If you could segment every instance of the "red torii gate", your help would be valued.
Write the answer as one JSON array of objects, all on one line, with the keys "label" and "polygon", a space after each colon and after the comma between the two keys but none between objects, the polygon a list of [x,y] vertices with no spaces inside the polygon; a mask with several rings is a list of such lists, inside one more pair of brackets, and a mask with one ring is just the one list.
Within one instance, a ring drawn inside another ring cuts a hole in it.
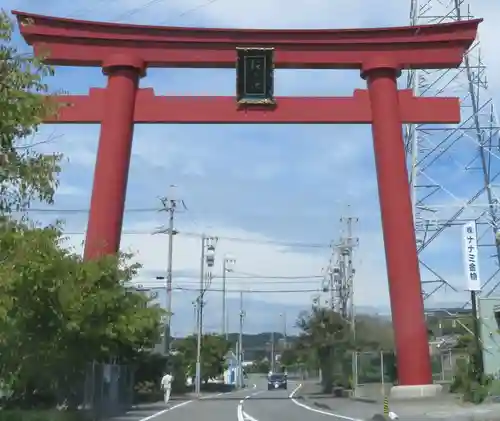
[{"label": "red torii gate", "polygon": [[[90,89],[89,95],[74,95],[59,97],[64,105],[57,118],[48,123],[80,123],[101,124],[101,129],[85,247],[85,258],[91,258],[108,253],[115,253],[119,250],[134,123],[249,124],[293,123],[308,124],[371,124],[372,128],[393,322],[395,333],[399,380],[401,386],[422,386],[432,384],[432,378],[418,262],[402,132],[402,123],[458,123],[460,119],[459,100],[455,98],[416,98],[410,90],[398,90],[396,81],[404,68],[451,68],[459,66],[465,53],[475,38],[480,20],[412,27],[344,30],[252,30],[161,27],[93,22],[50,17],[15,11],[25,40],[38,53],[49,52],[48,63],[56,65],[101,67],[108,78],[107,89]],[[156,96],[152,89],[138,89],[138,82],[150,67],[209,68],[235,68],[238,47],[273,47],[276,68],[358,69],[368,85],[368,90],[355,90],[353,97],[279,97],[275,107],[237,105],[234,97],[178,97]]]}]

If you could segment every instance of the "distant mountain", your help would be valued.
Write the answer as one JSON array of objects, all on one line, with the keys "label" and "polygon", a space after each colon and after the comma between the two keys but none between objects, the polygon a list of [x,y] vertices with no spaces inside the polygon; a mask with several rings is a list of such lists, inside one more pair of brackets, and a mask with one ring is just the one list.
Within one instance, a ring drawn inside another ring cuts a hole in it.
[{"label": "distant mountain", "polygon": [[[261,332],[285,332],[289,335],[297,334],[295,324],[300,312],[309,311],[312,304],[276,303],[255,299],[250,296],[245,296],[243,308],[245,313],[244,326],[244,332],[248,334],[257,334]],[[197,296],[193,293],[174,294],[173,303],[172,332],[174,336],[185,336],[195,331],[196,321],[196,316],[193,303]],[[222,332],[222,305],[220,294],[207,294],[203,320],[204,330],[208,332]],[[240,299],[232,297],[228,297],[226,305],[226,311],[228,322],[228,331],[237,332],[239,328]],[[356,313],[360,314],[386,316],[390,317],[390,310],[383,306],[361,306],[356,308]],[[164,300],[160,297],[159,301],[163,304]]]},{"label": "distant mountain", "polygon": [[[286,332],[289,336],[298,333],[295,325],[297,318],[301,312],[310,310],[311,304],[277,303],[256,299],[250,294],[244,297],[243,309],[245,313],[244,330],[245,334],[257,334],[261,332]],[[175,293],[173,299],[172,335],[177,336],[185,336],[195,331],[196,319],[193,303],[196,299],[196,293],[191,291]],[[222,332],[222,309],[221,294],[208,292],[206,300],[203,323],[204,331],[211,332]],[[239,328],[240,300],[231,295],[227,300],[228,330],[232,332],[237,332]],[[384,305],[356,306],[356,314],[375,315],[390,320],[391,314],[390,308]],[[425,306],[430,309],[462,307],[463,303],[445,302],[436,302],[428,301]],[[165,300],[164,291],[160,291],[158,300],[164,307]]]}]

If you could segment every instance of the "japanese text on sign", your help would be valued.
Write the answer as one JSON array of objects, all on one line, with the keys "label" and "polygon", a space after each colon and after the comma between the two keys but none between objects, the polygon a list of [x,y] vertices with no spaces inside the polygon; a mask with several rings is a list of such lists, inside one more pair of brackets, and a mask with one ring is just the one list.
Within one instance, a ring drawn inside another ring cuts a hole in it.
[{"label": "japanese text on sign", "polygon": [[266,71],[265,64],[266,58],[263,54],[262,56],[246,56],[244,66],[245,64],[245,94],[250,95],[266,95]]},{"label": "japanese text on sign", "polygon": [[470,291],[481,291],[481,285],[479,273],[478,250],[476,222],[467,222],[463,228],[463,239],[464,261],[464,266],[467,283],[467,289]]}]

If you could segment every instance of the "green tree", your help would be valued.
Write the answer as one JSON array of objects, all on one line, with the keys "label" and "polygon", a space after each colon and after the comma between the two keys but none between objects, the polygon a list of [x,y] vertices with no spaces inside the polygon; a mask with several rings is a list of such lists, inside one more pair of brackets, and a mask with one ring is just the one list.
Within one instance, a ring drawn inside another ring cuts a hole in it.
[{"label": "green tree", "polygon": [[83,369],[90,360],[108,362],[112,359],[125,362],[132,360],[141,352],[152,347],[159,339],[162,310],[156,307],[148,307],[147,298],[140,294],[128,292],[122,284],[134,275],[139,266],[127,264],[128,256],[104,258],[100,260],[86,261],[62,247],[64,239],[58,227],[37,228],[16,222],[5,220],[0,238],[0,343],[0,378],[7,382],[8,389],[14,392],[14,398],[24,404],[32,404],[38,391],[43,390],[52,398],[64,391],[69,400],[74,392],[74,386],[81,384]]},{"label": "green tree", "polygon": [[[297,348],[302,353],[314,353],[316,357],[322,372],[323,387],[326,393],[330,391],[335,381],[339,383],[349,383],[343,372],[346,351],[352,347],[352,338],[350,334],[348,323],[336,312],[326,308],[313,305],[310,312],[301,314],[297,322],[297,326],[301,331],[297,344]],[[339,368],[343,378],[335,379],[335,375]]]},{"label": "green tree", "polygon": [[283,366],[288,367],[289,367],[300,364],[303,362],[302,356],[298,349],[294,347],[287,349],[285,349],[281,354],[280,361]]},{"label": "green tree", "polygon": [[5,11],[0,11],[0,177],[0,214],[26,209],[33,200],[51,203],[58,183],[57,176],[60,171],[60,163],[62,156],[57,154],[47,155],[35,151],[33,138],[43,120],[57,112],[55,102],[48,100],[44,94],[49,93],[45,78],[53,74],[52,69],[44,64],[41,60],[31,55],[20,53],[12,44],[14,24]]},{"label": "green tree", "polygon": [[381,360],[378,351],[392,351],[394,347],[392,324],[389,319],[364,315],[358,315],[355,320],[356,336],[351,334],[351,321],[343,319],[339,314],[330,309],[314,305],[309,312],[302,313],[296,323],[301,332],[293,348],[296,356],[306,368],[321,368],[324,390],[330,390],[335,383],[342,386],[347,387],[352,383],[352,352],[357,351],[377,351],[377,361]]},{"label": "green tree", "polygon": [[52,204],[62,157],[58,154],[47,155],[35,151],[33,138],[42,122],[57,112],[56,103],[51,100],[46,80],[54,73],[41,59],[19,52],[12,42],[14,23],[4,11],[0,11],[0,220],[2,227],[0,233],[0,377],[12,395],[10,401],[33,405],[35,398],[49,401],[69,399],[76,393],[73,387],[83,385],[82,373],[86,362],[124,362],[135,361],[159,340],[161,309],[149,307],[146,297],[134,292],[128,292],[122,284],[136,273],[139,265],[129,263],[129,256],[108,257],[86,262],[66,248],[60,227],[41,228],[27,223],[16,222],[10,217],[13,211],[25,210],[34,200]]},{"label": "green tree", "polygon": [[[217,377],[224,373],[225,365],[225,357],[231,346],[229,342],[222,336],[214,334],[202,335],[201,360],[201,370],[202,380],[206,383],[209,379]],[[184,358],[187,367],[187,374],[193,377],[196,373],[197,339],[196,335],[191,335],[177,342],[176,349]]]},{"label": "green tree", "polygon": [[252,373],[267,374],[270,370],[270,364],[269,359],[265,358],[257,361],[254,361],[250,366],[245,369],[247,373]]},{"label": "green tree", "polygon": [[390,351],[394,350],[394,337],[392,323],[390,319],[375,316],[371,316],[360,314],[355,319],[356,337],[355,348],[359,351],[378,351],[382,350],[386,351]]},{"label": "green tree", "polygon": [[174,352],[167,356],[154,353],[140,353],[134,363],[137,368],[134,376],[135,386],[134,384],[136,402],[156,402],[164,398],[161,388],[161,379],[166,369],[173,375],[172,393],[177,394],[185,393],[187,389],[186,380],[186,368],[184,359],[182,354]]},{"label": "green tree", "polygon": [[426,318],[430,337],[435,338],[442,336],[453,335],[460,335],[465,334],[473,328],[474,320],[472,315],[464,314],[457,315],[442,314],[432,315]]}]

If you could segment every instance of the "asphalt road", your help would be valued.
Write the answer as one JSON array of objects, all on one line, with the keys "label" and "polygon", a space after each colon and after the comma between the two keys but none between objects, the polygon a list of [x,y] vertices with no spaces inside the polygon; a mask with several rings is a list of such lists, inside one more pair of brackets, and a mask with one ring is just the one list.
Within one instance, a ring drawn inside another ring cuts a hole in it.
[{"label": "asphalt road", "polygon": [[126,415],[127,421],[183,421],[187,420],[220,421],[320,421],[356,421],[363,420],[369,417],[368,413],[350,416],[339,414],[335,415],[331,412],[312,407],[301,400],[294,399],[290,396],[299,385],[299,383],[289,382],[287,390],[267,390],[267,383],[265,379],[257,379],[255,384],[243,390],[229,393],[203,397],[199,400],[174,401],[167,407],[159,404],[149,408],[147,412]]},{"label": "asphalt road", "polygon": [[[183,421],[188,420],[211,421],[357,421],[368,420],[382,408],[345,399],[336,399],[334,405],[327,409],[323,409],[309,400],[295,399],[294,392],[300,384],[289,381],[288,390],[267,390],[267,383],[265,379],[257,378],[254,385],[242,390],[225,394],[213,395],[191,400],[174,400],[166,407],[161,403],[154,404],[131,412],[112,421]],[[472,420],[491,421],[500,419],[492,415],[500,412],[494,408],[477,408],[474,415],[457,412],[456,407],[449,411],[441,410],[436,412],[427,407],[428,414],[424,415],[425,407],[420,404],[419,410],[412,415],[406,404],[405,411],[400,412],[403,408],[399,407],[395,412],[400,415],[400,421],[416,421],[429,420],[452,421],[468,421]]]}]

